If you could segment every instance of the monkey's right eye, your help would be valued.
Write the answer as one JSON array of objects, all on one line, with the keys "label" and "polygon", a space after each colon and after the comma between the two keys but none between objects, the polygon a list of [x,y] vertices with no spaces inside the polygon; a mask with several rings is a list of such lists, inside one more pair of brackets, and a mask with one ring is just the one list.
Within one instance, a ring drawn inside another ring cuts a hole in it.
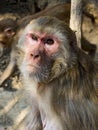
[{"label": "monkey's right eye", "polygon": [[37,36],[33,35],[35,34],[30,34],[31,38],[36,41],[38,40]]},{"label": "monkey's right eye", "polygon": [[44,42],[44,44],[53,45],[54,44],[54,40],[50,38],[47,38],[43,40]]}]

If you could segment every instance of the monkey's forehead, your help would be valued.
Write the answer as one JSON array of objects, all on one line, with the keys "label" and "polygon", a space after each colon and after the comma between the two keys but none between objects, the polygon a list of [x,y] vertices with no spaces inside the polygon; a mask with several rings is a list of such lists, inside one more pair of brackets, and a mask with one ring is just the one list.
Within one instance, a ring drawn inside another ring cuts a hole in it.
[{"label": "monkey's forehead", "polygon": [[43,32],[44,30],[49,32],[53,32],[61,30],[63,30],[63,29],[65,25],[65,23],[55,18],[47,16],[43,16],[41,17],[40,17],[31,21],[28,25],[27,27],[30,31],[30,29],[41,31]]},{"label": "monkey's forehead", "polygon": [[47,33],[49,35],[55,35],[56,37],[56,34],[58,38],[58,34],[59,36],[62,35],[62,31],[66,29],[63,29],[63,27],[61,24],[60,26],[58,25],[59,21],[57,23],[55,19],[53,22],[53,18],[45,19],[47,17],[43,18],[45,17],[43,17],[33,20],[29,23],[25,29],[25,33],[33,31],[31,32],[38,32],[42,34],[43,32],[44,34]]},{"label": "monkey's forehead", "polygon": [[47,32],[46,31],[50,33],[54,33],[59,32],[63,34],[65,33],[66,35],[69,31],[69,33],[72,33],[72,31],[66,23],[56,18],[48,16],[41,16],[41,17],[34,19],[31,21],[30,22],[27,27],[28,29],[29,30],[33,30],[31,29],[36,30],[37,30],[41,32],[45,32],[43,31]]},{"label": "monkey's forehead", "polygon": [[27,31],[25,32],[32,31],[32,30],[38,32],[43,33],[48,32],[46,33],[54,34],[57,30],[51,26],[40,25],[34,21],[31,21],[33,22],[29,24],[26,29]]}]

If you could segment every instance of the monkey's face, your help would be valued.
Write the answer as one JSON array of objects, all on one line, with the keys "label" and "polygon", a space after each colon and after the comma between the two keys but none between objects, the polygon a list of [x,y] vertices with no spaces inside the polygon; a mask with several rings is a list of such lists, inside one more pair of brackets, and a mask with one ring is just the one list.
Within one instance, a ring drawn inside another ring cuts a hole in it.
[{"label": "monkey's face", "polygon": [[49,75],[55,59],[53,58],[56,57],[56,53],[58,53],[59,48],[59,44],[60,44],[57,38],[54,36],[49,35],[45,33],[36,32],[32,31],[30,31],[25,35],[25,39],[24,46],[27,48],[24,48],[25,52],[25,54],[22,67],[22,69],[24,65],[25,67],[26,73],[29,73],[30,76],[35,76],[39,79],[41,80],[45,80],[48,79]]},{"label": "monkey's face", "polygon": [[2,48],[6,47],[10,47],[13,41],[13,39],[16,33],[16,28],[17,26],[16,21],[12,20],[14,19],[6,18],[8,19],[5,18],[3,19],[1,19],[0,22],[0,43],[2,46]]},{"label": "monkey's face", "polygon": [[0,30],[0,43],[4,49],[4,47],[10,47],[11,43],[12,45],[14,34],[15,36],[15,31],[11,28],[10,27],[3,30]]},{"label": "monkey's face", "polygon": [[[68,38],[61,32],[59,32],[64,30],[60,30],[59,29],[60,27],[53,29],[52,24],[50,27],[48,26],[43,27],[44,22],[41,26],[40,23],[38,23],[42,21],[37,20],[35,20],[29,24],[25,30],[23,35],[20,37],[18,45],[24,52],[25,53],[22,64],[21,64],[20,68],[23,74],[28,75],[31,77],[36,77],[39,81],[40,82],[45,82],[59,76],[61,74],[66,71],[67,65],[68,67],[69,61],[70,63],[72,62],[70,58],[72,53],[70,49]],[[61,21],[57,20],[59,21],[55,21],[54,25],[55,24],[59,25],[59,23],[57,23]],[[62,29],[64,25],[61,24]],[[48,19],[51,20],[56,20],[54,19]],[[44,18],[40,19],[40,20],[44,20],[42,19]],[[50,21],[46,21],[46,23]]]}]

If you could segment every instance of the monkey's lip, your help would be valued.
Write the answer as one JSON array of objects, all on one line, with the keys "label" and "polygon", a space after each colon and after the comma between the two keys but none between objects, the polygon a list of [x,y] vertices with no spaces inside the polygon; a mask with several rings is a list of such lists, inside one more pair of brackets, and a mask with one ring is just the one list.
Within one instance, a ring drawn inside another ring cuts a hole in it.
[{"label": "monkey's lip", "polygon": [[39,66],[38,68],[38,65],[34,64],[27,64],[27,70],[31,72],[31,71],[36,72],[34,71],[38,70]]}]

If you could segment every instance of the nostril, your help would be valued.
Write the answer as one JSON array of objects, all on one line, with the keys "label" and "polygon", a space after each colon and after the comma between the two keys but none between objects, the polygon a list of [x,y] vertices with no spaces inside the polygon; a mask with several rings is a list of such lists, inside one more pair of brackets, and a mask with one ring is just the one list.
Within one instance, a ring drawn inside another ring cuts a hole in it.
[{"label": "nostril", "polygon": [[35,59],[39,57],[39,54],[34,55],[36,54],[31,54],[31,58],[32,57]]},{"label": "nostril", "polygon": [[38,58],[39,56],[40,55],[35,55],[34,58]]},{"label": "nostril", "polygon": [[33,54],[30,55],[33,57]]}]

